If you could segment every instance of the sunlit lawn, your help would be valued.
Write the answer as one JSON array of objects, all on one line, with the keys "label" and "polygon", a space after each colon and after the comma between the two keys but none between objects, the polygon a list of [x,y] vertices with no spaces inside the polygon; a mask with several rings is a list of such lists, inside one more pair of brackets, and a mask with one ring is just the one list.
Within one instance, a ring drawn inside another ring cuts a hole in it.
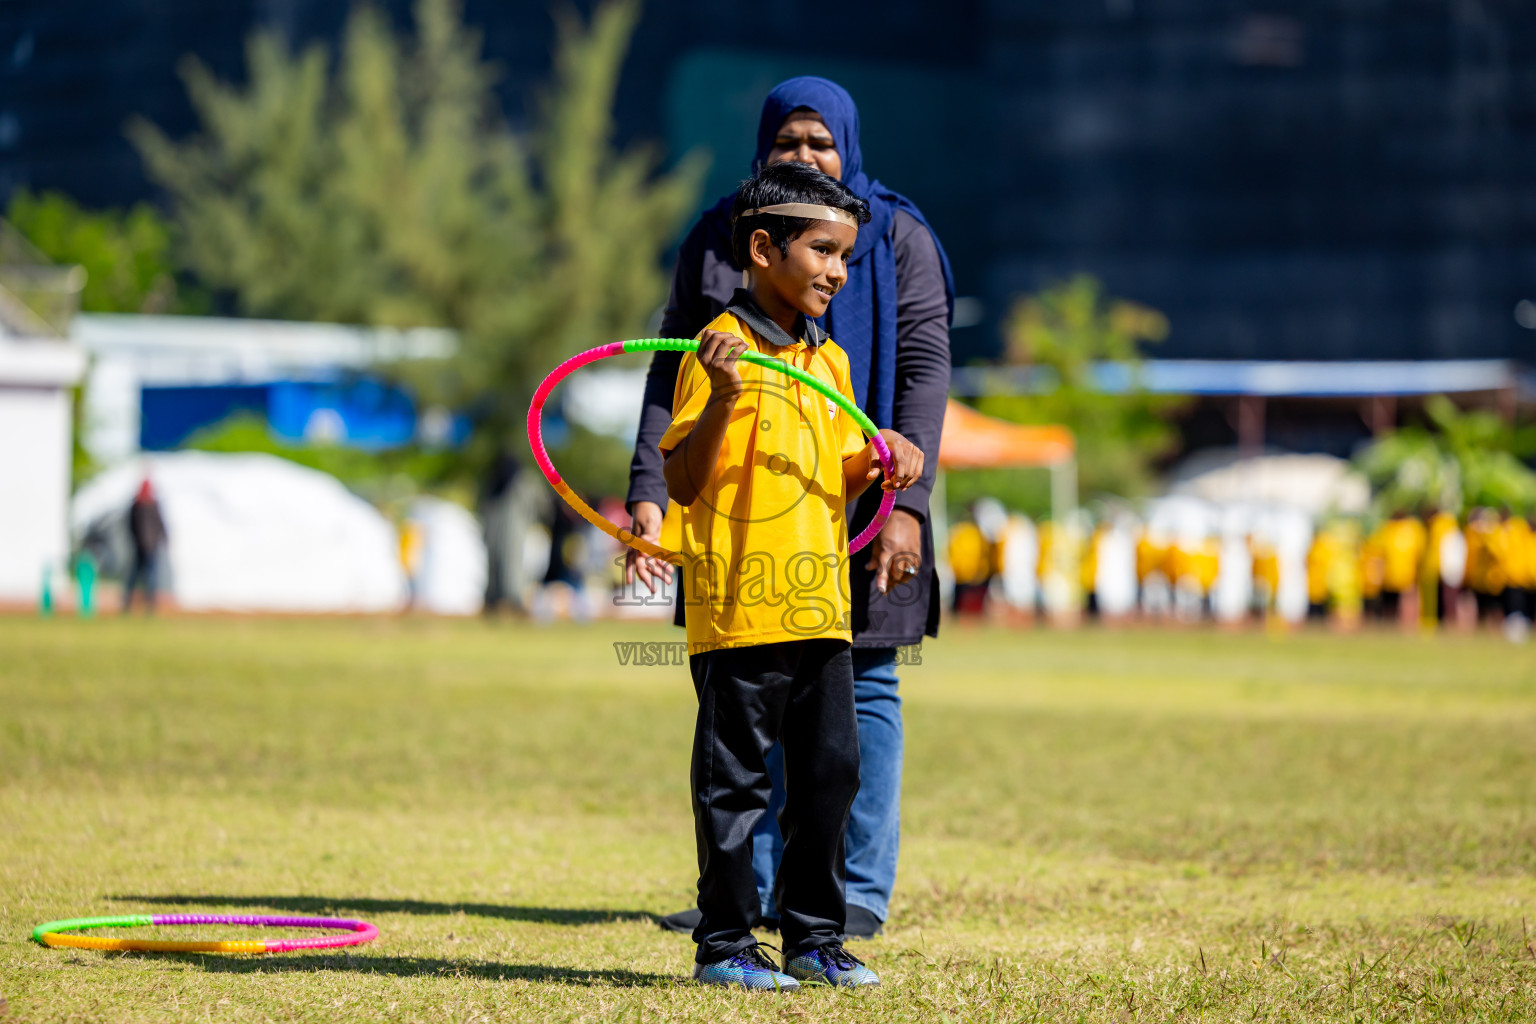
[{"label": "sunlit lawn", "polygon": [[[686,785],[693,696],[685,667],[618,667],[613,640],[679,638],[667,627],[629,623],[547,629],[429,621],[0,620],[0,994],[17,1020],[862,1020],[1508,1020],[1536,1020],[1536,651],[1485,638],[1086,631],[1065,633],[949,629],[905,675],[908,739],[902,872],[886,936],[854,947],[883,975],[884,988],[860,996],[819,990],[781,997],[703,990],[687,982],[691,943],[655,927],[654,918],[690,903],[695,869]],[[375,921],[382,938],[350,953],[267,956],[117,954],[44,949],[28,941],[34,923],[70,915],[191,912],[327,912]]]}]

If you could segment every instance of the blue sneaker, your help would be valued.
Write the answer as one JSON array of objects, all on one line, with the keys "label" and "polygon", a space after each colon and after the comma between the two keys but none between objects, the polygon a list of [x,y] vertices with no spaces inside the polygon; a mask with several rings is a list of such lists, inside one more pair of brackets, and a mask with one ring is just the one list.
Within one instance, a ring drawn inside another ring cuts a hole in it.
[{"label": "blue sneaker", "polygon": [[776,965],[762,950],[760,945],[755,944],[727,958],[709,964],[695,963],[693,979],[703,984],[740,987],[751,990],[793,991],[801,987],[794,978],[778,970]]},{"label": "blue sneaker", "polygon": [[868,986],[879,986],[879,977],[856,957],[846,951],[841,944],[833,943],[814,948],[786,962],[784,972],[793,978],[811,984],[855,987]]}]

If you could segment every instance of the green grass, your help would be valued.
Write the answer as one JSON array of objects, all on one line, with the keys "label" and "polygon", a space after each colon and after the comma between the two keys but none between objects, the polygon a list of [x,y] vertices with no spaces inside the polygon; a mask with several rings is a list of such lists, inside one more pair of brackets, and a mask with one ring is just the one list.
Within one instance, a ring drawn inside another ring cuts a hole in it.
[{"label": "green grass", "polygon": [[[1284,637],[1188,631],[1025,633],[949,629],[904,676],[908,735],[902,871],[886,936],[856,947],[886,982],[876,993],[804,992],[789,998],[703,990],[686,983],[692,945],[652,921],[690,903],[695,866],[685,783],[694,701],[685,668],[618,668],[612,640],[676,638],[661,627],[627,623],[545,629],[427,621],[0,621],[0,991],[12,1020],[801,1021],[1536,1020],[1536,654],[1490,638]],[[67,915],[194,912],[331,912],[374,920],[382,938],[353,952],[269,956],[112,954],[39,948],[27,939],[34,923]]]}]

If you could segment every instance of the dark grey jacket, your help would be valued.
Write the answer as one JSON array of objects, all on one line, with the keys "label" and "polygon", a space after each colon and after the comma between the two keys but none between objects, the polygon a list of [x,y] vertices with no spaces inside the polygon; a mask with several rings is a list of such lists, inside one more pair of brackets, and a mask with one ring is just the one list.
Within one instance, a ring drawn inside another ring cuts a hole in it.
[{"label": "dark grey jacket", "polygon": [[[926,453],[923,479],[898,497],[896,507],[912,513],[922,522],[922,568],[913,579],[880,595],[862,556],[852,559],[851,579],[854,646],[884,648],[918,643],[923,635],[937,636],[940,609],[929,508],[950,377],[950,355],[945,281],[934,240],[921,222],[899,210],[891,223],[897,270],[897,347],[895,400],[892,427]],[[692,339],[726,308],[743,277],[725,250],[711,246],[697,226],[682,243],[660,336]],[[654,356],[647,377],[642,414],[630,476],[629,503],[648,499],[665,509],[668,502],[658,442],[671,422],[673,394],[682,354],[661,351]],[[850,534],[856,534],[875,515],[881,491],[872,486],[859,500],[850,519]]]}]

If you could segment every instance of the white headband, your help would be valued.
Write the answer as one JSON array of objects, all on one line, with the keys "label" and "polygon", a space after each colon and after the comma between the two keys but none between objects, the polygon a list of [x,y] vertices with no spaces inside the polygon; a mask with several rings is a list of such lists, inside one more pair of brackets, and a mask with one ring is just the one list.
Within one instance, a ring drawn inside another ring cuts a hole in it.
[{"label": "white headband", "polygon": [[763,214],[768,214],[838,222],[857,229],[858,221],[853,215],[843,210],[822,205],[803,203],[782,203],[743,211],[740,216],[745,217]]}]

